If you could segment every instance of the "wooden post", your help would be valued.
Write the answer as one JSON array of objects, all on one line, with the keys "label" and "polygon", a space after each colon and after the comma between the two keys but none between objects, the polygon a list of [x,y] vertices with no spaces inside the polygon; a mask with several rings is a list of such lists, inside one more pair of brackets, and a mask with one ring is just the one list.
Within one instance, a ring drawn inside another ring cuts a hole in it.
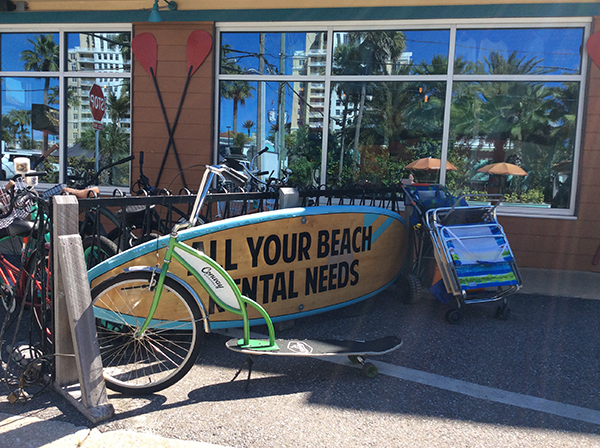
[{"label": "wooden post", "polygon": [[112,417],[115,409],[108,401],[104,380],[102,374],[102,363],[95,328],[95,321],[91,304],[91,295],[81,240],[78,231],[78,203],[75,196],[55,196],[53,211],[53,231],[54,251],[53,256],[54,278],[54,330],[53,334],[56,357],[56,368],[55,389],[90,420],[95,424]]},{"label": "wooden post", "polygon": [[299,193],[297,189],[288,187],[283,187],[279,189],[279,209],[298,207],[300,204]]}]

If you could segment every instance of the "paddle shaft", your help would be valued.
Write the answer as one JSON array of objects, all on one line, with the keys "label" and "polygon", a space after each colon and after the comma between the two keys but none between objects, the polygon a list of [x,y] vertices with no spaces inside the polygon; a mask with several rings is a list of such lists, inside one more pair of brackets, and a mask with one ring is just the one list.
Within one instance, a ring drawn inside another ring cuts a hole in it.
[{"label": "paddle shaft", "polygon": [[[174,134],[177,126],[182,107],[193,71],[193,65],[190,65],[182,94],[175,118],[172,126],[169,131],[169,139],[163,158],[162,162],[160,166],[157,178],[155,185],[158,186],[171,145],[173,145],[173,150],[175,155],[177,159],[178,166],[181,172],[181,168],[175,146],[174,138]],[[183,185],[186,189],[187,187],[185,180],[182,173],[181,173],[182,177]]]},{"label": "paddle shaft", "polygon": [[[168,119],[160,91],[154,70],[151,66],[150,68],[152,77],[159,101],[161,109],[165,122],[169,136],[169,144],[166,151],[168,151],[171,145],[172,144],[175,157],[180,176],[184,187],[187,188],[187,183],[186,183],[183,171],[173,137],[173,133]],[[166,152],[163,158],[163,163],[160,168],[158,177],[160,180],[161,173],[164,167],[165,160],[167,155]],[[158,189],[158,179],[155,185]]]}]

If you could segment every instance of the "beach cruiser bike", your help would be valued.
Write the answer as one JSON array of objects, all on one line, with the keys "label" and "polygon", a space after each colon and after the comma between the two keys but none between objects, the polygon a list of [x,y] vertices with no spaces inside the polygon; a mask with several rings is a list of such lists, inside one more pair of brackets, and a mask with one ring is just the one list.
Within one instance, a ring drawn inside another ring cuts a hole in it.
[{"label": "beach cruiser bike", "polygon": [[[179,231],[195,225],[214,176],[243,186],[248,181],[244,175],[224,165],[206,167],[189,221],[176,224],[166,242],[166,252],[161,265],[131,267],[95,286],[91,291],[99,346],[107,388],[131,395],[143,395],[157,392],[174,384],[188,372],[196,361],[204,333],[210,331],[209,315],[202,302],[187,282],[171,273],[168,268],[174,263],[179,263],[199,282],[218,306],[241,317],[243,324],[243,335],[241,339],[233,339],[226,344],[230,350],[251,354],[276,354],[292,356],[310,355],[306,352],[288,351],[288,347],[301,347],[307,340],[295,345],[290,341],[276,340],[272,322],[267,312],[255,301],[242,295],[233,280],[221,266],[203,252],[203,248],[195,249],[178,240]],[[399,347],[401,341],[394,336],[374,341],[361,342],[339,341],[315,348],[313,355],[329,356],[342,354],[352,356],[351,360],[363,363],[363,371],[369,376],[376,374],[375,366],[364,361],[361,355],[386,353]],[[254,308],[265,322],[268,330],[268,338],[251,340],[248,308]],[[165,247],[165,237],[157,241],[157,255],[159,246]]]}]

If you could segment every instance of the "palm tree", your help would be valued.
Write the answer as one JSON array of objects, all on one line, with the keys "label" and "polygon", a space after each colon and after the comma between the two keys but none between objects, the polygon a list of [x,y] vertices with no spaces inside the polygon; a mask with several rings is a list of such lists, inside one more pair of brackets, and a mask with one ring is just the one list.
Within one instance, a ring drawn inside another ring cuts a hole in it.
[{"label": "palm tree", "polygon": [[247,133],[250,138],[251,129],[255,126],[255,122],[254,122],[251,120],[246,120],[242,125],[243,128],[247,129]]},{"label": "palm tree", "polygon": [[120,33],[109,43],[110,47],[119,47],[123,58],[124,64],[131,60],[131,33]]},{"label": "palm tree", "polygon": [[235,134],[237,131],[238,105],[245,106],[246,99],[253,98],[252,92],[256,89],[251,86],[249,82],[245,81],[228,81],[223,83],[222,88],[222,97],[233,101],[233,123],[232,130]]},{"label": "palm tree", "polygon": [[[105,161],[109,163],[125,155],[129,152],[129,134],[113,123],[111,123],[103,127],[99,132],[99,150],[100,154]],[[89,124],[82,132],[80,137],[76,143],[80,143],[82,148],[91,151],[95,151],[95,131]]]},{"label": "palm tree", "polygon": [[121,124],[121,120],[129,115],[130,107],[130,101],[128,96],[123,94],[118,98],[116,96],[113,92],[109,92],[108,99],[108,108],[109,116],[114,125],[120,128]]},{"label": "palm tree", "polygon": [[9,120],[17,126],[19,130],[20,145],[23,150],[25,146],[24,143],[24,139],[26,136],[26,132],[25,127],[31,124],[31,111],[23,109],[14,109],[9,112]]},{"label": "palm tree", "polygon": [[7,143],[10,143],[14,141],[18,132],[18,128],[12,120],[8,114],[3,114],[1,117],[1,127],[2,131],[1,136],[1,140]]},{"label": "palm tree", "polygon": [[[348,123],[348,117],[351,103],[356,106],[360,102],[359,97],[360,88],[357,88],[355,83],[339,83],[336,88],[337,95],[343,102],[344,107],[342,118],[340,136],[341,134],[340,151],[340,155],[338,169],[338,182],[341,183],[345,154],[346,127]],[[361,68],[360,65],[361,58],[360,57],[358,46],[353,44],[342,44],[337,46],[334,55],[333,73],[337,75],[353,74],[360,73]]]},{"label": "palm tree", "polygon": [[[475,99],[481,103],[481,108],[479,116],[482,128],[481,132],[494,147],[493,162],[505,162],[507,146],[511,142],[516,151],[520,142],[532,139],[535,133],[539,138],[546,139],[550,135],[550,112],[553,108],[553,100],[544,83],[538,82],[484,82],[478,83],[480,99]],[[484,58],[484,68],[489,74],[518,75],[524,75],[546,73],[548,69],[538,68],[543,61],[534,57],[517,59],[517,53],[513,52],[506,60],[499,52],[491,52],[489,58]],[[520,98],[519,102],[514,100]]]},{"label": "palm tree", "polygon": [[[59,45],[54,41],[52,34],[38,35],[33,39],[27,39],[33,46],[32,50],[22,50],[20,60],[24,62],[24,70],[29,71],[33,71],[46,72],[59,70]],[[44,81],[43,105],[49,105],[50,78],[46,77]],[[42,150],[46,151],[48,147],[48,132],[43,132],[43,145]]]},{"label": "palm tree", "polygon": [[[404,33],[397,31],[369,31],[367,32],[353,32],[349,33],[349,44],[357,46],[356,50],[360,56],[362,72],[357,73],[365,75],[390,74],[399,69],[399,59],[406,46],[406,39]],[[358,149],[366,95],[367,83],[363,82],[361,86],[360,98],[356,117],[354,141],[354,153],[358,154]],[[358,160],[354,160],[355,166]]]}]

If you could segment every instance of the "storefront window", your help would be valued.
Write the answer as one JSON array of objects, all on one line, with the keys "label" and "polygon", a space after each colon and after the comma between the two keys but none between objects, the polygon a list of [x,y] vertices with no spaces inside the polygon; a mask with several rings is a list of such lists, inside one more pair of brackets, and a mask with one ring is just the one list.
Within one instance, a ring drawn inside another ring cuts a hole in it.
[{"label": "storefront window", "polygon": [[542,28],[540,29],[473,29],[457,31],[455,68],[463,72],[511,75],[576,75],[581,73],[581,50],[583,43],[583,28]]},{"label": "storefront window", "polygon": [[408,31],[387,30],[385,31],[363,31],[339,32],[334,34],[334,74],[341,75],[385,75],[446,74],[449,46],[449,30]]},{"label": "storefront window", "polygon": [[220,82],[219,159],[234,158],[257,170],[270,172],[262,178],[272,177],[279,178],[287,167],[292,170],[291,181],[298,184],[311,185],[319,178],[322,148],[321,136],[323,127],[324,105],[325,97],[322,83],[304,82],[257,82],[238,80]]},{"label": "storefront window", "polygon": [[[327,33],[303,33],[222,33],[220,73],[225,74],[280,75],[302,74],[307,75],[323,75],[325,71],[325,57],[327,50]],[[322,56],[321,61],[313,61],[308,64],[302,64],[302,60]]]},{"label": "storefront window", "polygon": [[[411,174],[403,169],[410,161],[428,157],[439,158],[442,152],[443,118],[445,95],[445,83],[433,82],[345,82],[332,85],[330,131],[334,138],[329,141],[327,185],[346,185],[354,183],[389,186],[397,183]],[[414,180],[425,182],[438,182],[439,170],[412,172]]]},{"label": "storefront window", "polygon": [[[574,119],[577,110],[579,87],[578,83],[504,82],[484,82],[462,83],[458,82],[454,84],[450,135],[451,143],[448,158],[459,170],[448,173],[448,185],[459,191],[502,193],[508,206],[525,204],[538,207],[569,208],[576,129]],[[505,163],[503,170],[493,174],[485,173],[485,167],[495,163]],[[512,98],[519,98],[518,103]]]},{"label": "storefront window", "polygon": [[[131,35],[129,31],[91,32],[72,33],[0,33],[0,99],[2,142],[2,177],[7,178],[14,174],[12,159],[17,156],[30,158],[34,167],[37,162],[48,174],[41,182],[51,183],[68,181],[68,176],[80,174],[87,168],[95,169],[96,163],[101,167],[117,160],[130,153],[130,105],[129,96],[131,57],[130,45]],[[95,83],[104,95],[104,116],[94,130],[89,91]],[[100,185],[129,186],[129,164],[101,176]],[[60,61],[61,45],[65,46],[65,59]],[[71,78],[66,76],[66,72],[72,72]]]},{"label": "storefront window", "polygon": [[67,34],[68,46],[68,59],[67,70],[79,72],[129,72],[131,64],[131,49],[130,42],[131,38],[130,33],[121,33],[96,32],[92,33],[73,33]]},{"label": "storefront window", "polygon": [[[87,171],[95,169],[95,161],[98,160],[100,168],[130,155],[130,115],[129,80],[116,78],[67,78],[68,92],[68,118],[66,134],[66,154],[70,173],[81,176]],[[90,90],[93,85],[99,86],[105,93],[106,111],[101,122],[101,129],[93,128],[94,120],[89,108],[90,100]],[[100,185],[107,185],[124,187],[129,185],[129,164],[123,164],[105,171],[99,179]],[[96,133],[98,133],[98,144],[96,147]]]},{"label": "storefront window", "polygon": [[[300,185],[393,185],[408,179],[444,183],[458,194],[466,191],[504,194],[503,209],[565,214],[573,214],[580,137],[583,90],[586,68],[582,53],[587,24],[541,28],[507,23],[488,27],[442,26],[431,29],[403,29],[390,27],[375,29],[336,29],[335,24],[320,32],[302,33],[225,31],[221,32],[219,151],[234,146],[223,141],[231,132],[240,133],[239,124],[248,120],[250,143],[243,148],[271,146],[278,157],[279,170],[290,167],[298,152],[305,167],[309,165],[313,175],[294,180]],[[478,170],[493,163],[507,163],[517,168],[504,174],[489,174]],[[424,158],[431,169],[411,169],[406,165]],[[239,98],[225,87],[237,85],[243,93]],[[284,127],[276,132],[267,131],[267,126]],[[242,149],[248,155],[257,150]],[[266,80],[277,76],[276,82]]]}]

